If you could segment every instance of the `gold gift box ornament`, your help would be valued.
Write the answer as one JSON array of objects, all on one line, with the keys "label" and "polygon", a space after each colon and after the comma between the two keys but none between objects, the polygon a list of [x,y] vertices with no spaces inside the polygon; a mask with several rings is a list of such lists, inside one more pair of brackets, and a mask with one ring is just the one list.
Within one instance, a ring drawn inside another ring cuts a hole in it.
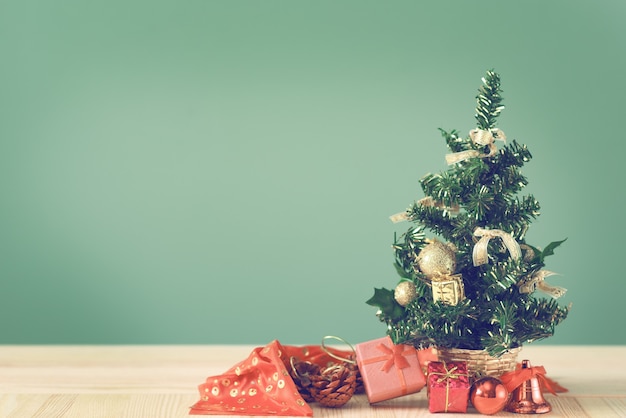
[{"label": "gold gift box ornament", "polygon": [[433,278],[431,282],[433,297],[433,302],[440,302],[449,305],[456,305],[465,298],[463,281],[460,273],[452,276]]}]

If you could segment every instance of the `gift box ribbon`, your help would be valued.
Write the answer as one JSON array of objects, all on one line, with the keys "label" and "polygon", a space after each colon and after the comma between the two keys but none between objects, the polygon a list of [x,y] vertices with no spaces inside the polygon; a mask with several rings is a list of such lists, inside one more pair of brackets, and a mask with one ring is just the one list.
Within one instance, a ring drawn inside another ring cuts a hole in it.
[{"label": "gift box ribbon", "polygon": [[382,343],[380,343],[375,347],[384,354],[380,356],[362,360],[362,365],[371,364],[384,361],[384,364],[382,365],[380,370],[388,374],[392,367],[395,366],[403,395],[408,394],[408,389],[404,375],[401,369],[411,367],[405,356],[406,354],[410,354],[410,350],[406,350],[407,347],[403,345],[393,345],[389,347]]},{"label": "gift box ribbon", "polygon": [[464,376],[469,378],[469,374],[455,373],[459,366],[455,366],[450,369],[447,368],[446,362],[442,361],[441,363],[446,373],[444,373],[437,371],[430,371],[430,375],[440,375],[440,376],[435,383],[440,384],[446,381],[446,389],[445,408],[444,412],[448,412],[449,398],[450,382]]},{"label": "gift box ribbon", "polygon": [[450,281],[451,282],[440,283],[439,282],[437,286],[433,286],[433,291],[436,295],[436,300],[449,301],[455,301],[457,293],[454,286],[454,283]]},{"label": "gift box ribbon", "polygon": [[391,348],[384,345],[385,344],[380,344],[376,347],[378,349],[386,354],[386,361],[381,368],[382,371],[389,372],[390,368],[395,365],[397,369],[401,369],[406,368],[410,366],[407,360],[403,354],[405,347],[400,345],[395,345]]}]

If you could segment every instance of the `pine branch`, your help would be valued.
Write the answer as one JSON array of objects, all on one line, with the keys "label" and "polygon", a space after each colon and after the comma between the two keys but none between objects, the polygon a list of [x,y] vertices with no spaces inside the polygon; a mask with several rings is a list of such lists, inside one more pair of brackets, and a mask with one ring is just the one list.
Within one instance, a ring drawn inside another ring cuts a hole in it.
[{"label": "pine branch", "polygon": [[527,303],[521,307],[518,314],[520,325],[519,324],[518,337],[521,343],[528,343],[549,337],[554,334],[555,327],[565,319],[569,312],[569,307],[562,307],[553,299],[537,299],[531,296],[526,296]]},{"label": "pine branch", "polygon": [[439,128],[439,130],[446,141],[449,149],[453,152],[458,152],[466,150],[470,148],[471,141],[458,136],[459,131],[453,130],[449,132]]},{"label": "pine branch", "polygon": [[406,233],[402,234],[400,238],[394,237],[394,243],[392,247],[394,251],[395,261],[394,265],[400,277],[413,280],[413,281],[422,279],[414,267],[416,263],[417,255],[422,248],[426,245],[426,239],[423,226],[410,227]]},{"label": "pine branch", "polygon": [[467,281],[466,290],[466,295],[473,291],[475,300],[481,299],[481,303],[491,303],[506,297],[512,286],[516,285],[519,280],[525,273],[522,266],[518,262],[505,258],[502,260],[496,259],[496,254],[505,254],[506,249],[500,248],[497,252],[493,252],[494,256],[493,266],[478,278],[480,279],[473,282]]},{"label": "pine branch", "polygon": [[498,154],[491,158],[491,163],[493,166],[493,173],[501,173],[511,167],[521,167],[532,159],[532,155],[526,146],[527,145],[521,145],[514,139],[511,143],[506,145],[499,150]]},{"label": "pine branch", "polygon": [[489,130],[495,127],[497,118],[504,107],[501,103],[502,101],[500,85],[500,77],[492,70],[487,72],[486,76],[482,78],[483,85],[479,89],[479,94],[476,96],[477,104],[475,117],[479,128],[485,130]]},{"label": "pine branch", "polygon": [[410,219],[422,225],[431,231],[443,237],[447,240],[452,240],[455,229],[455,224],[456,218],[451,216],[449,212],[433,207],[426,207],[416,203],[410,207],[408,211]]},{"label": "pine branch", "polygon": [[498,229],[501,229],[507,226],[509,233],[521,240],[524,238],[526,233],[530,226],[531,221],[539,216],[540,204],[532,195],[527,195],[522,200],[516,199],[507,206],[500,216],[494,216],[494,224],[496,224]]},{"label": "pine branch", "polygon": [[487,332],[487,337],[484,337],[482,343],[487,351],[493,356],[499,356],[509,349],[519,345],[515,337],[516,327],[516,305],[508,301],[500,301],[495,307],[490,324],[494,327]]},{"label": "pine branch", "polygon": [[441,203],[446,206],[452,206],[458,203],[459,197],[463,191],[460,186],[458,178],[451,173],[447,172],[436,174],[428,174],[420,179],[420,184],[426,196],[430,196],[436,201]]},{"label": "pine branch", "polygon": [[475,308],[470,305],[467,300],[463,301],[455,306],[451,306],[438,303],[432,303],[432,296],[429,291],[428,297],[417,299],[412,305],[411,314],[397,323],[394,327],[395,332],[391,335],[395,343],[403,343],[417,341],[436,341],[438,347],[457,347],[459,343],[467,348],[477,348],[480,342],[472,332],[476,327],[476,319]]}]

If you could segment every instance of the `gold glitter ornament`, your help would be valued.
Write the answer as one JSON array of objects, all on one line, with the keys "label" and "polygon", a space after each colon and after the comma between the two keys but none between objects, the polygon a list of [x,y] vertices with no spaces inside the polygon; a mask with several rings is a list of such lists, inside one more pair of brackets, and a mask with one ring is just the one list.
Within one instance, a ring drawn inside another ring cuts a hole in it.
[{"label": "gold glitter ornament", "polygon": [[418,266],[421,272],[431,279],[439,277],[452,275],[456,269],[456,256],[455,251],[451,245],[447,245],[437,240],[433,240],[420,251],[417,257]]},{"label": "gold glitter ornament", "polygon": [[416,295],[416,287],[414,283],[409,281],[403,281],[397,285],[394,292],[394,297],[397,303],[404,307],[408,305],[411,301],[415,299]]}]

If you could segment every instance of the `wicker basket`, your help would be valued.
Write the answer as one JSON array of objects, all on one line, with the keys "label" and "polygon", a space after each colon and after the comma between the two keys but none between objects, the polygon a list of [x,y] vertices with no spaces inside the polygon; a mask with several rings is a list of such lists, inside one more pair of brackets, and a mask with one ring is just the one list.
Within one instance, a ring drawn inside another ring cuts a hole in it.
[{"label": "wicker basket", "polygon": [[486,376],[500,377],[503,373],[510,371],[515,370],[517,362],[518,355],[521,350],[521,346],[510,350],[499,357],[490,356],[486,350],[478,350],[451,348],[437,348],[439,360],[447,362],[456,361],[465,361],[467,364],[467,369],[470,377],[474,379]]}]

